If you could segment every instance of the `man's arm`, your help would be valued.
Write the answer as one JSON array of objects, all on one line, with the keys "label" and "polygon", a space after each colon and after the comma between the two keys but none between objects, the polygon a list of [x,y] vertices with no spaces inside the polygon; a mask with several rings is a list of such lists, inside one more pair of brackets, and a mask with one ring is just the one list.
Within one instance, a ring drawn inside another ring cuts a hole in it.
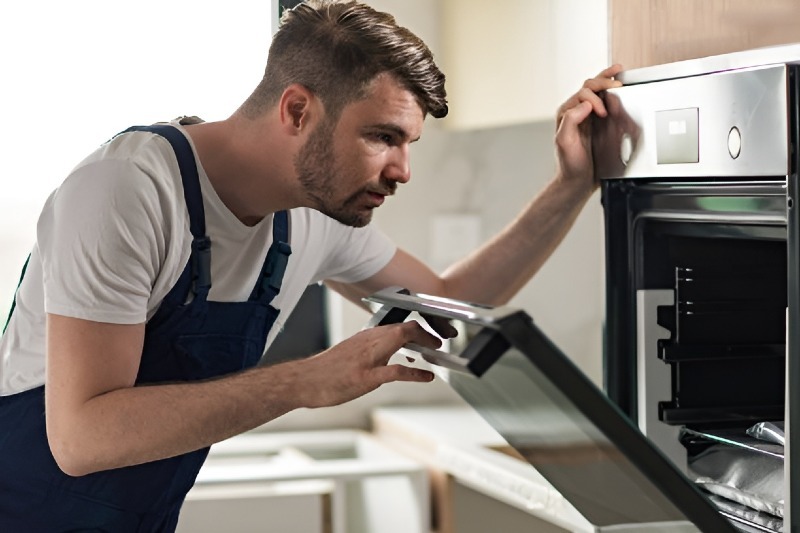
[{"label": "man's arm", "polygon": [[401,286],[418,292],[495,305],[504,304],[528,282],[562,241],[583,207],[598,185],[593,174],[590,131],[592,113],[600,117],[606,116],[606,110],[597,92],[621,85],[612,78],[621,71],[621,66],[615,65],[603,71],[595,78],[586,81],[581,89],[558,109],[556,140],[558,163],[556,175],[549,183],[505,229],[471,254],[448,269],[440,276],[405,251],[399,249],[387,266],[371,277],[355,284],[328,283],[335,289],[353,301],[388,286]]},{"label": "man's arm", "polygon": [[196,450],[258,426],[297,408],[329,406],[349,401],[391,381],[431,381],[432,373],[400,365],[387,365],[389,358],[406,343],[414,342],[435,348],[441,343],[414,322],[378,327],[363,331],[322,353],[307,359],[254,369],[217,379],[199,382],[134,386],[143,345],[145,326],[108,324],[50,314],[47,318],[47,340],[46,413],[48,438],[51,450],[60,468],[69,475],[79,475],[146,462]]}]

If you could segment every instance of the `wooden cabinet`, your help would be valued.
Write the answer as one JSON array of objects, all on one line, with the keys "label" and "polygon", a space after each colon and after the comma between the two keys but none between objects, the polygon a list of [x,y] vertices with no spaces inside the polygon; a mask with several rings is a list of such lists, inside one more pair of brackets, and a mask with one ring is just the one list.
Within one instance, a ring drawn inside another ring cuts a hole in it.
[{"label": "wooden cabinet", "polygon": [[442,122],[446,128],[456,130],[486,128],[553,119],[557,108],[563,100],[576,91],[585,79],[594,75],[608,65],[607,29],[607,9],[605,0],[440,0],[440,63],[447,76],[447,86],[451,114]]},{"label": "wooden cabinet", "polygon": [[800,38],[797,29],[800,18],[800,3],[795,0],[692,0],[609,0],[611,55],[612,61],[621,63],[627,70],[659,64],[768,46],[798,42]]}]

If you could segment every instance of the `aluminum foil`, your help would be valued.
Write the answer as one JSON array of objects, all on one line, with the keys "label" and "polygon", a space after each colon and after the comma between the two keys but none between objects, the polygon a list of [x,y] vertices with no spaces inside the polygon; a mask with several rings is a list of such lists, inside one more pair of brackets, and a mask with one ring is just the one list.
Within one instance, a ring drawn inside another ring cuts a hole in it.
[{"label": "aluminum foil", "polygon": [[785,446],[784,424],[781,420],[780,422],[761,422],[747,429],[746,434],[757,439]]},{"label": "aluminum foil", "polygon": [[766,513],[753,510],[746,506],[737,503],[725,498],[711,495],[709,499],[725,514],[750,525],[756,525],[760,529],[777,533],[781,533],[784,531],[782,518],[773,516]]},{"label": "aluminum foil", "polygon": [[762,441],[747,436],[744,431],[734,432],[721,431],[709,433],[683,430],[682,441],[689,451],[689,472],[700,487],[709,492],[745,506],[753,510],[766,513],[776,517],[784,517],[784,495],[783,472],[784,467],[783,446]]}]

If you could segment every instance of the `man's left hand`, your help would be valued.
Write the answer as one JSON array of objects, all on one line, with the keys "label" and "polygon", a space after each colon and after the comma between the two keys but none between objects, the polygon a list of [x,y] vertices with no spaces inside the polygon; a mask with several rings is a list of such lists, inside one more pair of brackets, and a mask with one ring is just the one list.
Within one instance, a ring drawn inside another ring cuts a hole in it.
[{"label": "man's left hand", "polygon": [[598,185],[594,177],[591,147],[591,114],[593,113],[599,117],[606,117],[608,113],[602,99],[596,93],[623,85],[613,78],[622,71],[621,65],[615,64],[602,71],[594,78],[586,80],[581,89],[559,107],[556,118],[556,146],[558,161],[557,174],[559,178],[575,184],[586,184],[588,192],[594,191]]}]

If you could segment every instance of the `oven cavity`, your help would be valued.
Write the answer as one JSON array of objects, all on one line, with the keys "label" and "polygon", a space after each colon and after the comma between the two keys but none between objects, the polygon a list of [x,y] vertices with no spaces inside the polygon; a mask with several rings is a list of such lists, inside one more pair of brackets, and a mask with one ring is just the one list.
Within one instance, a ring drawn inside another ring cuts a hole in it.
[{"label": "oven cavity", "polygon": [[658,324],[671,332],[670,339],[658,339],[658,357],[671,367],[671,397],[659,403],[659,419],[667,424],[697,427],[736,423],[745,425],[764,420],[782,420],[784,412],[786,284],[786,243],[778,241],[669,235],[664,239],[675,303],[672,308],[662,308]]}]

